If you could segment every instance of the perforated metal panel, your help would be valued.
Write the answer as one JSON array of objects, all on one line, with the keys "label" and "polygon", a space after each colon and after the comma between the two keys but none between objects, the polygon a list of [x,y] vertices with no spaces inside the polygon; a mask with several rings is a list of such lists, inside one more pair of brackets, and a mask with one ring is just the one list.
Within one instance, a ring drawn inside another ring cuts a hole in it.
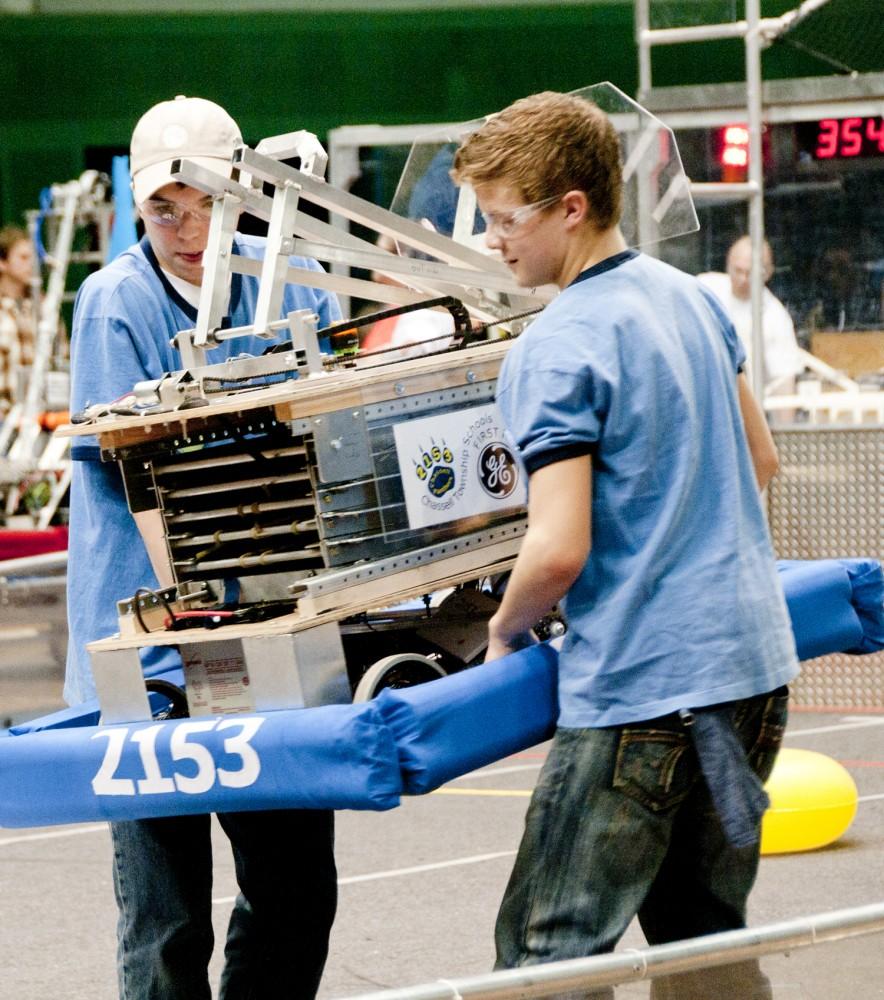
[{"label": "perforated metal panel", "polygon": [[[792,428],[775,431],[774,435],[780,458],[780,471],[768,490],[769,525],[777,558],[814,559],[849,557],[869,557],[884,559],[884,428],[876,427]],[[803,663],[801,675],[791,687],[795,705],[836,708],[884,708],[884,652],[865,656],[830,655]]]}]

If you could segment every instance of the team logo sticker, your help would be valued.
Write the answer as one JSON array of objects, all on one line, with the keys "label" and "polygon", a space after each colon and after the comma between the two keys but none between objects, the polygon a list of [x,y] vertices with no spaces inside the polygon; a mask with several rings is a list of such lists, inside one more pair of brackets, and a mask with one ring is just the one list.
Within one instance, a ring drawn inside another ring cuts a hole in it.
[{"label": "team logo sticker", "polygon": [[405,496],[409,525],[415,527],[434,525],[483,513],[523,506],[526,502],[525,476],[515,450],[509,443],[495,404],[485,405],[397,424],[393,428]]},{"label": "team logo sticker", "polygon": [[456,476],[452,466],[454,455],[444,442],[440,445],[433,443],[422,454],[419,462],[415,462],[415,474],[420,481],[425,483],[428,491],[433,497],[439,499],[455,488]]}]

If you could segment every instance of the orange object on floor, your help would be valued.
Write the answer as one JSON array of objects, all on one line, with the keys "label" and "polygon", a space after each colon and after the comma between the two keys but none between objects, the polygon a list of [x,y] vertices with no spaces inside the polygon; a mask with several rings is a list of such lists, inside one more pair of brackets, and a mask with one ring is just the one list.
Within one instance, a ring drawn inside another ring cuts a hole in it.
[{"label": "orange object on floor", "polygon": [[70,413],[68,409],[63,411],[47,411],[40,414],[38,419],[41,428],[47,431],[53,431],[64,424],[69,423],[70,419]]}]

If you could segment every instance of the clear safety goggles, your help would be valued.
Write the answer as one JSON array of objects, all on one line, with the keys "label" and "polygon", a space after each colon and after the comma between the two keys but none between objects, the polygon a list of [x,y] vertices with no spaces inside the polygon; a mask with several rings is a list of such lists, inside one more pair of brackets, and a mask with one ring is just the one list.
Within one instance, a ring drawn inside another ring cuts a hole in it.
[{"label": "clear safety goggles", "polygon": [[148,200],[139,207],[142,215],[158,226],[169,228],[177,228],[181,226],[187,216],[191,216],[195,221],[201,224],[207,224],[211,221],[212,208],[211,203],[205,206],[190,209],[168,202]]},{"label": "clear safety goggles", "polygon": [[480,212],[481,216],[485,224],[486,233],[496,232],[500,237],[510,238],[532,217],[538,212],[562,199],[563,195],[554,195],[544,199],[504,212]]}]

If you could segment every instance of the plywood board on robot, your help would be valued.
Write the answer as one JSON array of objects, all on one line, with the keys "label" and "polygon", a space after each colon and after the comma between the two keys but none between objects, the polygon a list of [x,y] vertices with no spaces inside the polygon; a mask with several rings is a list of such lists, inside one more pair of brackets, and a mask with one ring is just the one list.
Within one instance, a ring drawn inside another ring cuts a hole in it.
[{"label": "plywood board on robot", "polygon": [[279,420],[301,419],[321,414],[489,380],[496,377],[503,357],[511,345],[511,341],[501,341],[442,355],[431,355],[363,369],[347,369],[254,390],[233,391],[217,401],[195,409],[175,410],[135,416],[116,416],[93,423],[63,426],[55,432],[62,437],[97,435],[102,448],[110,451],[150,440],[162,440],[178,436],[192,436],[209,427],[213,417],[232,415],[247,423],[249,411],[272,408]]}]

